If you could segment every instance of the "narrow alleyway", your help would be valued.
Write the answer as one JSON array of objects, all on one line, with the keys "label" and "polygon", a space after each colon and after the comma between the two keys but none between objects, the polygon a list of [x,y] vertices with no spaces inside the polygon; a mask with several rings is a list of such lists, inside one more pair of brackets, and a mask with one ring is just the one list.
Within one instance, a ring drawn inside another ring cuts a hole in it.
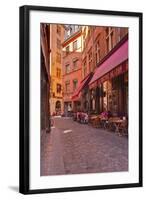
[{"label": "narrow alleyway", "polygon": [[54,128],[53,126],[50,134],[42,134],[41,139],[41,176],[50,175],[67,174],[90,173],[111,172],[124,171],[128,171],[128,141],[126,137],[120,137],[114,133],[99,129],[94,128],[88,125],[80,124],[74,121],[70,118],[63,118],[59,117],[54,119]]}]

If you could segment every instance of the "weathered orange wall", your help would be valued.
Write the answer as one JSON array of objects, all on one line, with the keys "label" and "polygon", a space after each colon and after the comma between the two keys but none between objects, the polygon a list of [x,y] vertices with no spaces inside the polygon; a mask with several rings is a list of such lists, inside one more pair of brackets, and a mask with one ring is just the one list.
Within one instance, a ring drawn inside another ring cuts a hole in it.
[{"label": "weathered orange wall", "polygon": [[[63,89],[64,87],[63,93],[64,101],[71,101],[71,98],[74,92],[73,87],[73,80],[76,79],[78,80],[78,86],[79,84],[82,79],[82,70],[81,72],[82,65],[81,56],[81,52],[71,52],[71,53],[63,58]],[[78,66],[77,70],[73,70],[73,59],[74,59],[77,58],[78,60]],[[70,81],[70,91],[68,92],[65,91],[65,85],[66,81]],[[69,72],[71,73],[66,74],[65,69],[66,64],[70,64],[71,71]]]}]

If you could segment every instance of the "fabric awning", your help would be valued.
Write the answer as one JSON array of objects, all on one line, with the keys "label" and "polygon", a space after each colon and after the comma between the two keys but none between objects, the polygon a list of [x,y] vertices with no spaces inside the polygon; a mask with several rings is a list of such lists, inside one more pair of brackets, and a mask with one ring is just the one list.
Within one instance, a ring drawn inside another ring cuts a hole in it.
[{"label": "fabric awning", "polygon": [[100,78],[105,75],[116,67],[118,66],[128,59],[128,40],[127,40],[119,47],[106,59],[101,63],[95,71],[95,72],[90,82],[89,83],[90,88],[93,86],[91,85],[95,85],[95,82]]},{"label": "fabric awning", "polygon": [[79,95],[81,91],[81,89],[82,91],[84,87],[88,84],[91,79],[93,74],[91,73],[87,75],[80,83],[78,87],[75,91],[72,97],[72,100],[74,100],[78,99]]}]

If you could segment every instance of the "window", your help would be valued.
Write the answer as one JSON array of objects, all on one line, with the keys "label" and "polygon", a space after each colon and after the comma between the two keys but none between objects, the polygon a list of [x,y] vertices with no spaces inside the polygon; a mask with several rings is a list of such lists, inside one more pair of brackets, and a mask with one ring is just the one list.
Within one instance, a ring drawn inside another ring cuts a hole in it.
[{"label": "window", "polygon": [[74,32],[75,32],[79,31],[80,27],[79,25],[74,25]]},{"label": "window", "polygon": [[56,76],[57,78],[61,78],[61,70],[62,69],[58,68],[56,70]]},{"label": "window", "polygon": [[77,50],[77,40],[73,42],[73,49],[74,51]]},{"label": "window", "polygon": [[57,38],[57,48],[60,49],[61,49],[61,40]]},{"label": "window", "polygon": [[66,74],[70,72],[70,65],[68,63],[65,67]]},{"label": "window", "polygon": [[70,82],[68,80],[65,84],[65,91],[68,92],[70,91]]},{"label": "window", "polygon": [[114,37],[113,32],[113,28],[112,27],[108,27],[107,29],[106,27],[106,40],[107,52],[111,50],[113,48],[114,44],[114,40],[113,35]]},{"label": "window", "polygon": [[74,91],[77,87],[78,81],[79,80],[75,79],[73,81],[73,89]]},{"label": "window", "polygon": [[87,66],[86,61],[85,59],[83,66],[83,76],[85,77],[87,73]]},{"label": "window", "polygon": [[84,31],[83,36],[83,48],[85,48],[86,44],[85,40],[86,38],[86,33]]},{"label": "window", "polygon": [[74,31],[74,26],[71,25],[70,28],[70,35],[72,35]]},{"label": "window", "polygon": [[92,60],[92,51],[90,50],[88,54],[89,58],[89,61]]},{"label": "window", "polygon": [[122,39],[128,32],[128,28],[120,28],[120,39]]},{"label": "window", "polygon": [[70,29],[68,29],[66,33],[66,37],[67,39],[70,35]]},{"label": "window", "polygon": [[95,111],[96,107],[96,99],[95,101],[96,97],[96,92],[93,88],[93,90],[91,90],[91,110],[94,111]]},{"label": "window", "polygon": [[57,83],[56,87],[56,91],[57,93],[61,93],[61,84],[59,84]]},{"label": "window", "polygon": [[61,63],[61,54],[57,52],[56,57],[56,61],[59,63]]},{"label": "window", "polygon": [[73,61],[73,70],[76,70],[78,67],[78,59],[77,59]]},{"label": "window", "polygon": [[67,46],[66,49],[66,55],[70,54],[69,53],[69,46]]},{"label": "window", "polygon": [[89,71],[91,72],[93,67],[92,64],[92,50],[91,48],[88,54],[88,58],[89,66]]},{"label": "window", "polygon": [[97,41],[97,43],[95,47],[95,52],[96,64],[100,61],[100,48],[99,41]]},{"label": "window", "polygon": [[120,29],[122,28],[117,28],[118,34],[118,43],[121,39],[121,33]]},{"label": "window", "polygon": [[57,34],[60,35],[61,35],[61,28],[58,24],[57,26]]},{"label": "window", "polygon": [[89,27],[88,30],[88,35],[90,38],[91,32],[91,27]]}]

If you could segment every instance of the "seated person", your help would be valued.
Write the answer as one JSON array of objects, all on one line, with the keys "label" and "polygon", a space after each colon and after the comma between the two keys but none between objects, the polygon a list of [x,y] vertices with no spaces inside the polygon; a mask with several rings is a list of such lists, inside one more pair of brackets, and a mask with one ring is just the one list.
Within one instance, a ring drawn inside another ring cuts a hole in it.
[{"label": "seated person", "polygon": [[105,111],[101,113],[102,121],[101,120],[101,125],[103,128],[107,128],[108,124],[108,120],[112,115],[113,114],[109,111]]},{"label": "seated person", "polygon": [[112,117],[112,115],[111,111],[107,111],[107,116],[108,118]]},{"label": "seated person", "polygon": [[101,117],[104,118],[108,118],[108,112],[107,111],[103,111],[101,114]]},{"label": "seated person", "polygon": [[103,111],[101,114],[102,117],[107,119],[111,117],[112,117],[112,113],[109,111]]},{"label": "seated person", "polygon": [[89,118],[87,113],[84,113],[84,123],[88,123]]}]

